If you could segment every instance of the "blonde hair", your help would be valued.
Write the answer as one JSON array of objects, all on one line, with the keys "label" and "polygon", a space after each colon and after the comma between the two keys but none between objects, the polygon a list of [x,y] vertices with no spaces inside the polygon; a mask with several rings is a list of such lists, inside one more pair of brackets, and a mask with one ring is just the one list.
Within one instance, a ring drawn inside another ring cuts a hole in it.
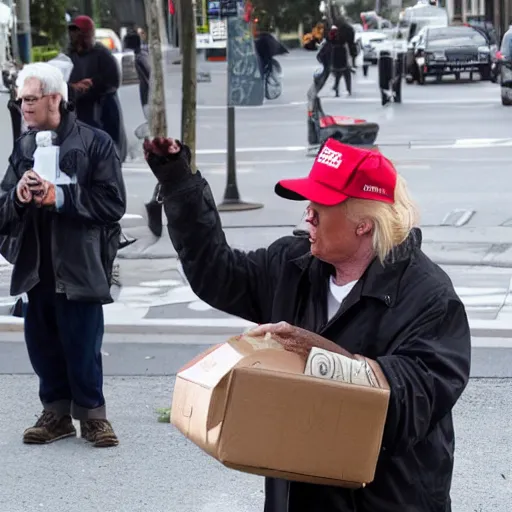
[{"label": "blonde hair", "polygon": [[345,202],[347,216],[352,220],[359,222],[364,219],[369,219],[373,225],[373,249],[382,264],[392,249],[404,242],[413,228],[419,225],[419,211],[409,192],[405,179],[398,174],[395,192],[395,202],[391,204],[378,201],[359,199],[350,199]]}]

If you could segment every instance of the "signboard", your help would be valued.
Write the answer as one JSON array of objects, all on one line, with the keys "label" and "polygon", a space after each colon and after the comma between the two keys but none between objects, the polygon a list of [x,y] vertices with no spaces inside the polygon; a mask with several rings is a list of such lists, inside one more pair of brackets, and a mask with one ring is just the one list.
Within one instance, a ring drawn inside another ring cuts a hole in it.
[{"label": "signboard", "polygon": [[209,24],[210,28],[210,34],[213,41],[225,41],[227,38],[227,24],[226,20],[210,20]]},{"label": "signboard", "polygon": [[220,17],[237,17],[238,15],[239,0],[220,0]]},{"label": "signboard", "polygon": [[249,24],[245,22],[242,18],[237,16],[228,18],[227,22],[228,30],[227,52],[228,62],[228,106],[259,106],[263,104],[264,96],[264,85],[259,62],[256,52],[253,38]]},{"label": "signboard", "polygon": [[207,11],[208,17],[219,17],[220,15],[220,0],[209,0],[207,6]]}]

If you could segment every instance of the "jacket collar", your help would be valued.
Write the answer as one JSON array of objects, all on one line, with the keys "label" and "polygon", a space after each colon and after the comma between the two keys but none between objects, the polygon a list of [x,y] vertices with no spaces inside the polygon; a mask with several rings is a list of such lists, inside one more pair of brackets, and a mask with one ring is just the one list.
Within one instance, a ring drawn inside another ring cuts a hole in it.
[{"label": "jacket collar", "polygon": [[[383,264],[376,258],[369,266],[361,278],[361,296],[371,297],[380,300],[390,307],[396,303],[401,278],[415,251],[421,248],[422,234],[420,228],[413,228],[408,237],[404,242],[390,251]],[[292,261],[302,270],[309,268],[310,281],[326,278],[334,273],[332,265],[322,262],[308,252]]]},{"label": "jacket collar", "polygon": [[56,131],[57,139],[57,145],[62,145],[63,141],[68,138],[71,133],[76,125],[76,115],[74,111],[74,107],[69,104],[67,106],[61,105],[61,121],[59,126]]}]

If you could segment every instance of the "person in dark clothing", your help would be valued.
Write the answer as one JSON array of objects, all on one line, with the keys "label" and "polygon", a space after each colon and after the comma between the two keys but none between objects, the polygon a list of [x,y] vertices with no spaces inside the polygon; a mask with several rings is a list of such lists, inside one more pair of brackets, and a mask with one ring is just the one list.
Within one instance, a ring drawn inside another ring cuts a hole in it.
[{"label": "person in dark clothing", "polygon": [[[121,229],[119,223],[126,210],[126,193],[121,171],[121,163],[111,138],[104,132],[78,121],[67,100],[68,89],[61,72],[57,68],[45,63],[25,65],[18,77],[17,82],[23,115],[29,129],[16,142],[9,160],[9,166],[0,184],[0,254],[13,265],[10,293],[15,296],[28,294],[28,303],[25,319],[25,339],[30,360],[40,382],[39,394],[44,410],[35,425],[24,432],[23,441],[28,444],[44,444],[77,434],[71,418],[80,419],[81,437],[98,447],[117,446],[118,440],[106,416],[101,351],[104,326],[103,305],[113,302],[110,291],[113,264],[117,251]],[[44,179],[33,171],[35,164],[36,136],[52,135],[59,147],[59,167],[66,179],[58,184]]]},{"label": "person in dark clothing", "polygon": [[70,48],[68,54],[73,63],[73,69],[69,80],[70,90],[70,99],[74,102],[78,119],[89,125],[106,131],[112,138],[119,152],[122,162],[126,159],[128,148],[121,107],[117,94],[121,80],[119,66],[108,48],[101,44],[95,42],[95,28],[93,20],[87,16],[77,16],[69,26]]},{"label": "person in dark clothing", "polygon": [[150,84],[151,68],[149,54],[147,50],[142,48],[142,43],[141,38],[138,33],[134,32],[126,35],[124,39],[124,44],[125,48],[133,51],[135,55],[135,67],[139,82],[139,92],[142,109],[146,120],[149,120],[149,102]]},{"label": "person in dark clothing", "polygon": [[357,46],[355,42],[355,32],[352,26],[342,18],[339,18],[336,23],[331,29],[329,37],[332,45],[331,66],[335,81],[333,87],[336,97],[339,97],[339,87],[342,76],[344,78],[348,94],[351,95],[352,91],[352,66],[358,53]]},{"label": "person in dark clothing", "polygon": [[[135,52],[135,65],[139,81],[139,91],[142,108],[146,121],[149,122],[150,110],[149,100],[151,68],[148,51],[142,47],[142,41],[140,36],[136,31],[126,34],[124,41],[124,47]],[[154,189],[152,196],[149,202],[145,204],[147,215],[148,227],[155,236],[161,237],[163,229],[162,218],[162,204],[158,199],[159,184],[157,184]],[[142,138],[142,135],[138,135],[139,127],[134,133]]]},{"label": "person in dark clothing", "polygon": [[454,458],[454,432],[451,411],[469,381],[471,349],[470,332],[466,311],[447,274],[421,251],[421,230],[417,227],[417,213],[403,178],[398,175],[391,162],[377,151],[364,150],[329,139],[321,149],[308,178],[279,181],[275,193],[289,200],[308,200],[309,238],[283,237],[267,247],[246,253],[228,246],[210,187],[200,172],[191,173],[189,148],[172,139],[155,139],[144,143],[145,158],[160,183],[170,237],[194,294],[213,307],[261,325],[250,334],[272,333],[284,346],[307,359],[312,347],[319,347],[332,358],[351,357],[363,362],[372,375],[385,379],[391,390],[385,429],[374,481],[358,490],[266,478],[264,512],[451,512],[450,491]]}]

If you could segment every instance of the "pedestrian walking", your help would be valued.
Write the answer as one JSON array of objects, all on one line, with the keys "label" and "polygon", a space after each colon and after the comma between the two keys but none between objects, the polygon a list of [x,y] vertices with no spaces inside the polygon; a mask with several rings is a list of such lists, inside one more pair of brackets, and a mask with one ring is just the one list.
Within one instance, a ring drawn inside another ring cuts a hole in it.
[{"label": "pedestrian walking", "polygon": [[[271,334],[287,349],[303,356],[305,364],[313,347],[319,348],[331,364],[344,366],[346,358],[358,360],[370,382],[388,382],[390,395],[386,424],[374,481],[360,490],[267,478],[265,484],[265,512],[372,512],[395,511],[449,512],[451,508],[450,491],[453,468],[455,439],[451,412],[469,381],[471,349],[470,332],[465,309],[446,273],[423,253],[416,209],[405,182],[388,159],[378,152],[345,145],[330,138],[321,149],[308,177],[279,181],[274,191],[287,200],[308,200],[309,238],[283,237],[267,247],[247,253],[228,246],[210,187],[200,172],[191,174],[189,148],[172,139],[156,139],[143,144],[147,162],[160,183],[169,234],[194,293],[214,308],[259,324],[249,335]],[[325,375],[335,375],[329,367]]]},{"label": "pedestrian walking", "polygon": [[150,85],[151,67],[148,49],[143,48],[140,35],[135,31],[125,35],[124,42],[125,48],[133,51],[135,56],[135,67],[139,82],[139,94],[142,108],[146,121],[149,121],[149,101]]},{"label": "pedestrian walking", "polygon": [[336,24],[331,29],[329,39],[331,40],[332,48],[331,59],[332,57],[331,67],[334,77],[334,83],[333,87],[336,97],[339,97],[339,87],[342,76],[344,79],[348,95],[352,95],[352,65],[358,53],[358,49],[355,40],[355,32],[353,28],[345,19],[340,17],[336,20]]},{"label": "pedestrian walking", "polygon": [[[136,136],[141,139],[144,138],[148,131],[147,123],[150,123],[150,106],[149,101],[150,89],[151,67],[148,50],[142,46],[142,39],[138,32],[134,31],[126,35],[124,40],[126,48],[134,51],[135,57],[135,66],[139,81],[139,92],[142,109],[146,120],[145,124],[138,127],[135,131]],[[163,231],[162,216],[162,204],[158,198],[159,187],[158,183],[155,187],[150,201],[145,204],[147,215],[148,227],[155,237],[161,237]]]},{"label": "pedestrian walking", "polygon": [[[10,293],[15,296],[28,294],[28,302],[24,323],[25,339],[29,357],[39,381],[39,395],[44,411],[35,424],[24,432],[23,441],[28,444],[44,444],[77,434],[71,418],[80,420],[81,437],[98,447],[116,446],[119,442],[106,414],[101,350],[104,328],[103,305],[113,302],[110,291],[113,264],[116,256],[121,230],[119,222],[126,210],[126,193],[121,171],[121,163],[113,142],[109,134],[78,121],[68,102],[68,89],[60,70],[46,63],[27,64],[18,74],[17,85],[22,111],[28,129],[16,142],[9,160],[10,164],[0,185],[0,252],[13,266]],[[50,134],[59,147],[59,168],[65,179],[61,186],[34,173],[36,141]]]}]

